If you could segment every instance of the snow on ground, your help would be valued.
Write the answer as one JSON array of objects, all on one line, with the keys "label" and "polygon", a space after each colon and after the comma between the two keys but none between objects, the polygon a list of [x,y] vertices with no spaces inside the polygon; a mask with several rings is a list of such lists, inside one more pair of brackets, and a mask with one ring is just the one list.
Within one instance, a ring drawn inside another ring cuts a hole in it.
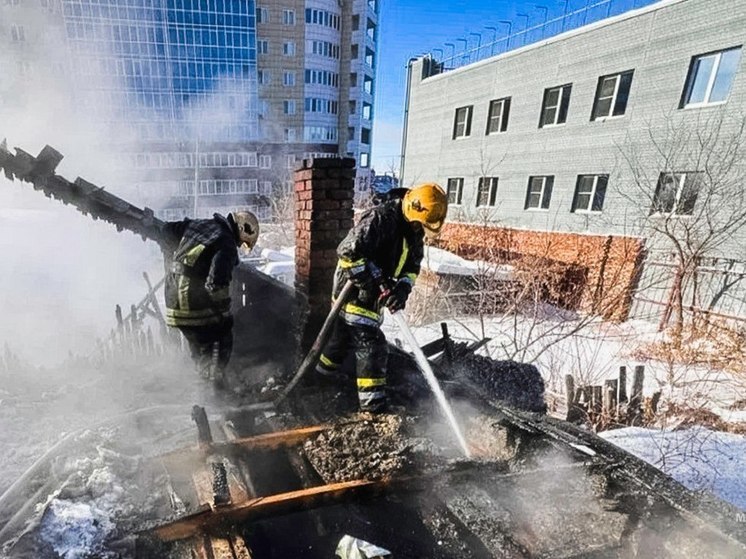
[{"label": "snow on ground", "polygon": [[710,491],[722,499],[746,510],[746,470],[743,465],[746,461],[746,437],[727,433],[710,431],[702,426],[678,431],[649,429],[634,427],[602,432],[600,436],[658,468],[690,489],[697,491]]},{"label": "snow on ground", "polygon": [[[642,345],[663,339],[654,324],[639,320],[616,324],[590,319],[544,304],[533,316],[499,315],[444,318],[453,338],[460,341],[473,340],[487,337],[492,339],[481,351],[498,360],[510,359],[535,364],[545,379],[548,391],[560,394],[564,393],[564,375],[573,374],[577,384],[602,384],[603,380],[618,378],[620,365],[627,366],[627,383],[631,383],[633,367],[637,365],[645,365],[644,395],[649,396],[658,391],[662,391],[663,401],[684,402],[693,407],[704,406],[721,415],[728,421],[741,421],[746,419],[746,413],[728,409],[734,402],[746,398],[746,375],[740,376],[709,369],[654,361],[641,361],[633,356]],[[440,322],[414,327],[415,338],[423,344],[441,336]],[[389,338],[402,338],[391,320],[387,319],[384,324],[384,330]]]}]

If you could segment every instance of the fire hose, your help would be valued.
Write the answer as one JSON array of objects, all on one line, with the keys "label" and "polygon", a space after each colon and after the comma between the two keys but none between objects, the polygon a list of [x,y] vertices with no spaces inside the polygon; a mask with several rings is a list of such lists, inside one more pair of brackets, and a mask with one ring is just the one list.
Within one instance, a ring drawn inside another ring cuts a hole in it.
[{"label": "fire hose", "polygon": [[354,286],[352,282],[347,280],[325,320],[320,331],[311,347],[298,369],[295,375],[289,383],[274,401],[274,406],[279,406],[307,373],[309,371],[314,368],[326,343],[330,336],[336,319],[349,298],[352,290]]}]

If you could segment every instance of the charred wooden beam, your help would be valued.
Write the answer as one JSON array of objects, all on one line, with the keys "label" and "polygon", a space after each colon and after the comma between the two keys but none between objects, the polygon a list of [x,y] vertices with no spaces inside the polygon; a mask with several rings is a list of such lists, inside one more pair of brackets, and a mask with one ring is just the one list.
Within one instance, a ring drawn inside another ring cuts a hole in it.
[{"label": "charred wooden beam", "polygon": [[384,482],[375,482],[364,480],[351,481],[331,484],[251,499],[245,503],[227,506],[216,510],[203,511],[183,517],[154,529],[153,533],[164,541],[173,541],[190,537],[202,532],[207,532],[220,528],[228,528],[232,525],[244,521],[308,509],[330,502],[342,501],[356,497],[363,493],[379,490],[385,486]]}]

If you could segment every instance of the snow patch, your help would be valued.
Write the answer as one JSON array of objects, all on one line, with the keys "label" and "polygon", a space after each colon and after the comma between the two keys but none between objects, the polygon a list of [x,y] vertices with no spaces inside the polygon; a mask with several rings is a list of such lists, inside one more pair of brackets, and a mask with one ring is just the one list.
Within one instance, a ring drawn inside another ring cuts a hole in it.
[{"label": "snow patch", "polygon": [[55,552],[66,559],[87,559],[93,557],[98,557],[103,559],[114,558],[115,554],[105,551],[104,544],[108,537],[113,533],[115,526],[107,512],[101,509],[93,502],[76,502],[54,498],[49,504],[42,520],[40,537],[51,545]]},{"label": "snow patch", "polygon": [[680,431],[645,429],[637,426],[599,433],[601,437],[651,464],[693,491],[710,491],[722,499],[746,510],[746,468],[743,467],[746,454],[746,437],[728,433],[711,431],[703,427],[696,427]]}]

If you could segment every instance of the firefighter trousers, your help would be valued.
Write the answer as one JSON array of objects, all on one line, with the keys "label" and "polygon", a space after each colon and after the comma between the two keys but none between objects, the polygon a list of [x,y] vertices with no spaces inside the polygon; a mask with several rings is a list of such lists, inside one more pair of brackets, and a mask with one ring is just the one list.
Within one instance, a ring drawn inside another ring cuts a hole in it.
[{"label": "firefighter trousers", "polygon": [[334,329],[316,367],[318,374],[334,376],[350,351],[354,351],[356,362],[356,379],[359,404],[361,411],[379,412],[386,410],[386,374],[387,348],[385,336],[378,325],[368,324],[351,324],[341,315],[336,321]]},{"label": "firefighter trousers", "polygon": [[226,317],[220,322],[215,324],[196,326],[178,326],[189,344],[191,355],[199,372],[207,378],[213,378],[217,380],[222,380],[223,374],[232,354],[233,344],[233,317]]}]

